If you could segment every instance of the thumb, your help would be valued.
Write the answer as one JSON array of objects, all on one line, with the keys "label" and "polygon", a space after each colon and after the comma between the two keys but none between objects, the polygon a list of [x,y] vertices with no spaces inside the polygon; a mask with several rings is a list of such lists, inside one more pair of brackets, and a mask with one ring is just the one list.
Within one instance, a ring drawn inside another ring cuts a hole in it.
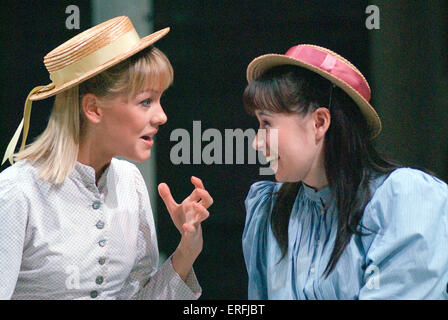
[{"label": "thumb", "polygon": [[166,183],[162,183],[158,185],[158,191],[160,196],[164,202],[169,212],[171,213],[175,208],[178,204],[175,201],[172,196],[169,188],[167,184]]}]

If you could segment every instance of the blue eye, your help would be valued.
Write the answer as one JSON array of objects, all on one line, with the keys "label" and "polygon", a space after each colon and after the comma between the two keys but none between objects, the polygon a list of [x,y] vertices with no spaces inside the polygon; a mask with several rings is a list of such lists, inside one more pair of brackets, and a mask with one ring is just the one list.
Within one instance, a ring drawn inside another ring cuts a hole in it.
[{"label": "blue eye", "polygon": [[270,122],[265,120],[262,121],[263,126],[270,126]]},{"label": "blue eye", "polygon": [[150,106],[152,102],[153,101],[149,98],[147,99],[146,99],[139,103],[145,107],[150,107]]}]

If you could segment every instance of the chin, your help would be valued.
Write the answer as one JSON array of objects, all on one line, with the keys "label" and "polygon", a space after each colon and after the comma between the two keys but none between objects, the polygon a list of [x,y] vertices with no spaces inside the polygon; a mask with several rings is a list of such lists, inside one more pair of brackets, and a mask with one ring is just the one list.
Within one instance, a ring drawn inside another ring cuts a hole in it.
[{"label": "chin", "polygon": [[287,177],[281,175],[277,173],[275,175],[275,179],[277,182],[281,182],[281,183],[285,182],[289,182],[287,178]]},{"label": "chin", "polygon": [[292,183],[302,181],[302,179],[301,178],[294,175],[288,175],[282,174],[277,171],[275,174],[275,178],[277,182],[286,183]]},{"label": "chin", "polygon": [[292,183],[302,181],[300,180],[295,179],[280,177],[278,179],[276,175],[276,177],[276,181],[282,183]]},{"label": "chin", "polygon": [[139,157],[136,161],[139,162],[143,162],[149,159],[150,157],[150,153],[147,155]]}]

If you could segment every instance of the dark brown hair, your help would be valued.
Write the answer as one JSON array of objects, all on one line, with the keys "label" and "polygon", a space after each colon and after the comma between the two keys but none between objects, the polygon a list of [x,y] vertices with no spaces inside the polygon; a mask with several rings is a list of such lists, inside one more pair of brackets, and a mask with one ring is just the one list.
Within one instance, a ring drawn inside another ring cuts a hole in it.
[{"label": "dark brown hair", "polygon": [[[366,120],[362,115],[359,108],[354,102],[342,89],[333,86],[331,82],[317,74],[303,68],[286,65],[272,68],[250,83],[245,90],[243,97],[243,102],[247,112],[254,115],[255,110],[268,110],[275,113],[295,113],[304,116],[323,106],[330,107],[331,123],[325,137],[325,170],[338,215],[336,241],[325,272],[327,277],[332,271],[353,235],[364,235],[360,222],[365,208],[371,197],[369,183],[375,174],[388,174],[401,166],[380,156],[376,151],[372,142],[369,137],[369,131]],[[282,251],[282,260],[286,254],[288,249],[288,227],[290,214],[296,197],[302,185],[300,181],[292,183],[284,183],[278,192],[271,216],[271,224],[274,235]]]}]

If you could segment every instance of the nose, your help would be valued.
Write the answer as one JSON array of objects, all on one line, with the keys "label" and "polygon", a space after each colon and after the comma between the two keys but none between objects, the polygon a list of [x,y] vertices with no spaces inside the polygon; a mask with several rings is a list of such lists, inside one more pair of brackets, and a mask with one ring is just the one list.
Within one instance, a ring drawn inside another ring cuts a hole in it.
[{"label": "nose", "polygon": [[167,116],[162,107],[160,103],[158,103],[156,110],[156,112],[152,118],[151,119],[151,124],[159,126],[165,124],[167,121]]},{"label": "nose", "polygon": [[258,130],[256,135],[252,143],[252,147],[257,151],[262,150],[265,148],[266,140],[266,134],[265,130]]}]

